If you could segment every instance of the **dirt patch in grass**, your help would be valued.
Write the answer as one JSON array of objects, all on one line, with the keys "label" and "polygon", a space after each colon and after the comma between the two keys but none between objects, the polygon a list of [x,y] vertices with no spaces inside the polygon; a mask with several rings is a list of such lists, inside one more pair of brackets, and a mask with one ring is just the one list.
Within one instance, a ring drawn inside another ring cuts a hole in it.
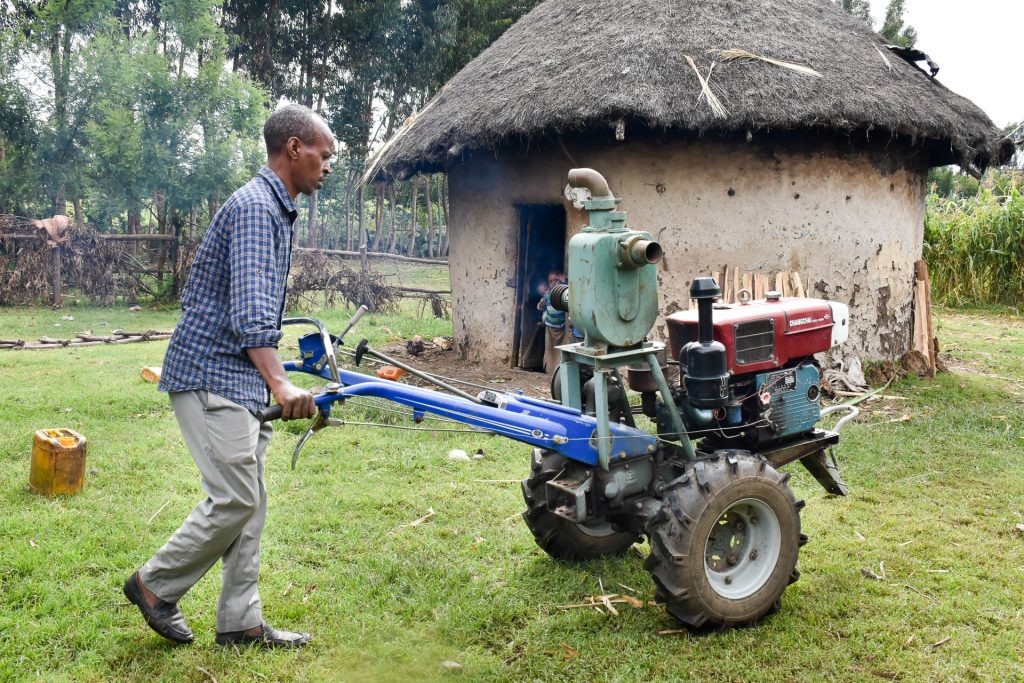
[{"label": "dirt patch in grass", "polygon": [[545,373],[512,368],[496,363],[476,363],[462,360],[455,349],[445,350],[425,340],[423,352],[414,355],[408,351],[407,340],[388,344],[381,349],[382,353],[412,367],[443,379],[452,379],[478,386],[455,385],[474,395],[484,388],[505,391],[521,390],[528,396],[550,399],[550,376]]}]

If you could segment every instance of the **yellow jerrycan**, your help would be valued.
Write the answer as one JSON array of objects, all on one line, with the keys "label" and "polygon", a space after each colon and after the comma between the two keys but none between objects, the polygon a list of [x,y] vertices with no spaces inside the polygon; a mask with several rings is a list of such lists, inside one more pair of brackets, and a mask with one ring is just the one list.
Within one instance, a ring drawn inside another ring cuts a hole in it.
[{"label": "yellow jerrycan", "polygon": [[84,483],[86,452],[86,438],[70,429],[48,429],[36,431],[34,435],[29,485],[33,492],[46,496],[78,494],[82,489]]}]

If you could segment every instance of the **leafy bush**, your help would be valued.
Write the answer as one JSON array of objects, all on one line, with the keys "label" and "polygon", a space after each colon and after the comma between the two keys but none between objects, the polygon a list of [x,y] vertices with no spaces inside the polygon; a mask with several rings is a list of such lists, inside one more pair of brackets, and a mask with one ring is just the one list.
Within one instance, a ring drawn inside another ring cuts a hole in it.
[{"label": "leafy bush", "polygon": [[1024,304],[1024,199],[1015,183],[1007,188],[990,189],[983,187],[975,197],[942,197],[933,193],[928,199],[925,227],[924,255],[929,265],[934,299],[945,304],[955,306],[966,304],[1006,304],[1016,306]]}]

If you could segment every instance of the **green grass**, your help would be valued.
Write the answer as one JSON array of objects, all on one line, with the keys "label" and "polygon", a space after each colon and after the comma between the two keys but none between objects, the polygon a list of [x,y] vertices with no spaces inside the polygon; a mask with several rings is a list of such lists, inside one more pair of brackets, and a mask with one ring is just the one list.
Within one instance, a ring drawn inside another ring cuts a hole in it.
[{"label": "green grass", "polygon": [[[219,574],[211,571],[180,603],[198,637],[192,646],[174,648],[149,631],[120,594],[121,581],[167,539],[202,494],[166,397],[138,378],[140,367],[160,364],[166,342],[37,352],[0,352],[0,679],[71,681],[388,681],[464,679],[510,681],[714,681],[1019,680],[1024,678],[1024,536],[1013,528],[1024,521],[1024,320],[995,312],[941,311],[938,330],[944,346],[975,374],[941,375],[935,382],[907,381],[886,390],[907,400],[870,405],[860,421],[845,429],[839,453],[852,496],[829,498],[803,469],[793,468],[793,488],[808,501],[802,521],[811,541],[801,552],[802,579],[786,592],[782,612],[755,628],[705,636],[657,634],[678,626],[659,609],[622,607],[620,616],[557,608],[605,590],[653,599],[653,587],[635,555],[577,566],[557,563],[539,551],[518,515],[523,506],[517,483],[527,470],[528,447],[481,434],[435,434],[356,427],[328,430],[311,439],[295,473],[288,466],[298,427],[279,429],[268,457],[269,516],[263,546],[261,589],[267,619],[278,626],[311,630],[316,640],[303,652],[228,651],[213,645]],[[89,437],[87,482],[80,496],[47,500],[27,492],[32,432],[49,427],[70,427]],[[92,326],[167,328],[175,322],[173,311],[0,309],[0,337],[32,338]],[[416,318],[412,309],[403,317],[367,317],[356,334],[377,343],[419,332],[427,337],[450,332],[450,323]],[[455,464],[445,454],[452,448],[486,451],[484,460]],[[885,581],[866,579],[860,570],[883,564]],[[323,315],[337,329],[349,312],[331,310]],[[462,676],[441,671],[444,659],[462,663]],[[432,508],[438,514],[416,528],[407,526]],[[373,410],[345,408],[346,416],[376,416]],[[284,354],[290,356],[297,330],[289,329]],[[580,653],[567,660],[563,643]]]}]

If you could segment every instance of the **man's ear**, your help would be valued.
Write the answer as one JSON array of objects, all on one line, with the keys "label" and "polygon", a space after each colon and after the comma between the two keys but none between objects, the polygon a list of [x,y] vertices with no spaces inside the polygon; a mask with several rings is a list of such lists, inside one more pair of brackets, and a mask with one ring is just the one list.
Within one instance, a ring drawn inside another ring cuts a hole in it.
[{"label": "man's ear", "polygon": [[288,139],[285,148],[289,158],[294,160],[299,158],[299,150],[302,145],[302,141],[297,137],[292,137]]}]

